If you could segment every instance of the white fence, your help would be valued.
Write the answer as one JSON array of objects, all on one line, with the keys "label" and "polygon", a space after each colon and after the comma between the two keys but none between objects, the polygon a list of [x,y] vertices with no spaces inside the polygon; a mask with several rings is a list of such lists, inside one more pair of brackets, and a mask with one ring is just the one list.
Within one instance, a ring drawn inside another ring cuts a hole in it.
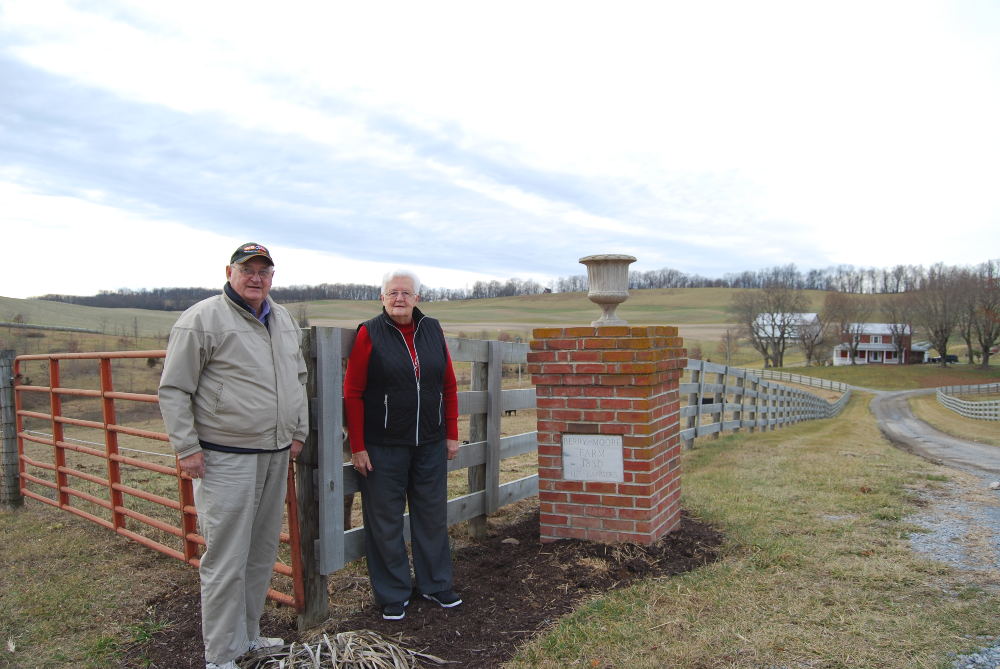
[{"label": "white fence", "polygon": [[746,372],[764,379],[780,381],[846,393],[850,390],[849,384],[827,379],[824,379],[768,369],[753,370],[747,369]]},{"label": "white fence", "polygon": [[990,394],[1000,392],[1000,383],[976,385],[952,386],[938,388],[936,392],[938,402],[943,406],[965,417],[980,420],[1000,420],[1000,400],[980,401],[973,401],[963,400],[953,395],[960,394]]},{"label": "white fence", "polygon": [[808,392],[763,379],[760,374],[761,370],[751,370],[690,359],[686,368],[690,373],[690,382],[680,384],[681,404],[680,415],[682,419],[681,439],[686,449],[692,447],[695,438],[746,429],[751,432],[770,429],[800,421],[833,417],[839,414],[851,397],[851,389],[848,385],[816,379],[777,372],[770,373],[785,376],[784,381],[827,388],[844,392],[839,399],[832,403]]}]

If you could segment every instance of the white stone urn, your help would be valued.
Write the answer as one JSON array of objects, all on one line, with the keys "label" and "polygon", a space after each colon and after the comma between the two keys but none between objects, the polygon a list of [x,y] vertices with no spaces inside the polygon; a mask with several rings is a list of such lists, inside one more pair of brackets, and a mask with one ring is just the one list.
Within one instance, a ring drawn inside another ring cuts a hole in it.
[{"label": "white stone urn", "polygon": [[602,317],[590,324],[595,327],[628,325],[626,321],[618,317],[615,312],[618,305],[628,299],[628,266],[637,260],[634,256],[618,254],[603,254],[583,257],[578,261],[587,267],[589,291],[588,298],[603,309]]}]

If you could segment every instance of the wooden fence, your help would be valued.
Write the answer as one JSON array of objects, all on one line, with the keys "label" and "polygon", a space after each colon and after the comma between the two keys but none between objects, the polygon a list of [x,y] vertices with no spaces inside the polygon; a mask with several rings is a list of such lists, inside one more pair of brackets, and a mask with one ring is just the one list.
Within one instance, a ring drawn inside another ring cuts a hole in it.
[{"label": "wooden fence", "polygon": [[1000,400],[978,401],[964,400],[954,396],[958,394],[968,395],[973,394],[989,394],[1000,393],[1000,383],[974,385],[939,387],[936,392],[937,400],[941,405],[965,417],[974,419],[995,421],[1000,420]]},{"label": "wooden fence", "polygon": [[[689,359],[686,369],[691,379],[680,386],[682,408],[680,413],[682,422],[680,436],[685,448],[691,448],[695,438],[711,435],[715,437],[725,431],[737,432],[746,428],[749,432],[771,429],[805,420],[828,418],[838,415],[850,398],[851,390],[845,386],[842,396],[835,402],[831,403],[809,392],[762,379],[757,370],[749,370],[697,360]],[[796,383],[810,377],[797,377]]]}]

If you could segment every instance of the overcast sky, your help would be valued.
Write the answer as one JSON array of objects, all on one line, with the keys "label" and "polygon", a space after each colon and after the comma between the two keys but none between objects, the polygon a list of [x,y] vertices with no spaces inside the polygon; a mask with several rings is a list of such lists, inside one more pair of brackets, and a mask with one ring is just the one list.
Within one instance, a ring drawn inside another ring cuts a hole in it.
[{"label": "overcast sky", "polygon": [[102,289],[221,285],[228,257],[240,242],[259,241],[273,249],[277,285],[377,281],[387,268],[414,267],[429,286],[461,288],[479,279],[533,278],[541,282],[586,271],[577,259],[596,252],[637,255],[636,270],[671,268],[709,276],[794,262],[804,269],[834,265],[973,264],[1000,255],[1000,2],[985,1],[729,2],[331,2],[0,0],[0,238],[5,253],[0,295],[18,298],[46,293],[92,294]]}]

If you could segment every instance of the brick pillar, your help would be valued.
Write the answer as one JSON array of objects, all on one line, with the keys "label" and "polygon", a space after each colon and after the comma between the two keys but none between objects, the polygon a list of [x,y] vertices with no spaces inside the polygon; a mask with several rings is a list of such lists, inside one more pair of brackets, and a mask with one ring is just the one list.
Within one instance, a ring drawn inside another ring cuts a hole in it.
[{"label": "brick pillar", "polygon": [[[548,542],[563,538],[578,538],[606,543],[625,542],[650,544],[680,525],[680,504],[679,382],[687,357],[676,327],[658,326],[643,327],[609,326],[535,329],[528,358],[528,370],[536,387],[541,542]],[[563,435],[584,435],[566,440],[575,443],[604,441],[586,435],[620,435],[622,450],[614,448],[607,452],[621,453],[623,481],[594,480],[590,473],[580,475],[578,452],[568,462],[576,467],[578,481],[564,478]]]}]

